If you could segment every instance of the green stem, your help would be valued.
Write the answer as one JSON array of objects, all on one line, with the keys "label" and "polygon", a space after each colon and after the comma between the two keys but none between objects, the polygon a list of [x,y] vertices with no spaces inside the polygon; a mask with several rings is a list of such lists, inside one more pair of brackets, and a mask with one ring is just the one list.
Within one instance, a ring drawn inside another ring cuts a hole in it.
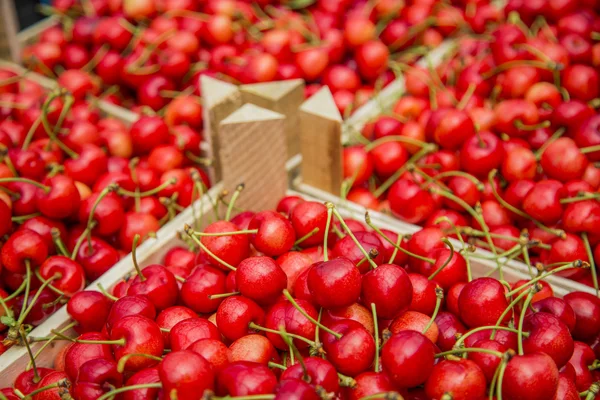
[{"label": "green stem", "polygon": [[291,295],[287,289],[283,289],[283,294],[292,305],[306,318],[316,326],[320,327],[320,328],[334,336],[338,340],[342,338],[341,334],[330,329],[319,322],[312,317],[301,307],[298,304],[295,300]]},{"label": "green stem", "polygon": [[190,226],[186,224],[184,228],[185,233],[206,253],[217,261],[224,266],[233,271],[236,271],[236,268],[223,260],[217,256],[211,251],[194,235],[194,231]]},{"label": "green stem", "polygon": [[503,353],[494,350],[482,348],[460,348],[458,349],[454,349],[447,351],[442,352],[435,355],[436,358],[444,357],[450,355],[460,355],[464,353],[484,353],[494,355],[501,358],[503,357]]},{"label": "green stem", "polygon": [[333,215],[333,204],[328,202],[325,204],[327,208],[327,217],[324,237],[323,242],[323,258],[325,262],[329,260],[328,253],[328,238],[332,219]]},{"label": "green stem", "polygon": [[[281,335],[281,332],[277,330],[271,329],[258,325],[253,322],[250,322],[248,326],[251,329],[258,331],[268,332],[271,333]],[[288,333],[286,331],[286,335],[293,338],[304,342],[310,345],[311,346],[315,346],[315,342],[311,341],[311,340],[296,334]]]},{"label": "green stem", "polygon": [[521,311],[518,328],[518,334],[517,332],[518,340],[518,355],[524,355],[523,346],[523,325],[526,312],[530,304],[533,297],[540,289],[537,284],[534,284],[528,292],[527,298],[525,300]]},{"label": "green stem", "polygon": [[432,315],[428,323],[421,333],[424,335],[426,334],[433,324],[441,306],[442,301],[444,297],[444,295],[443,291],[440,287],[436,287],[435,289],[436,299],[436,304]]},{"label": "green stem", "polygon": [[341,215],[332,203],[327,203],[327,207],[332,207],[333,213],[339,221],[341,225],[346,232],[361,252],[365,258],[367,257],[372,269],[377,268],[377,264],[370,258],[369,254],[360,243],[356,238],[353,232],[349,228]]},{"label": "green stem", "polygon": [[453,246],[450,241],[446,238],[442,238],[441,241],[445,243],[448,247],[450,251],[450,253],[448,257],[442,265],[428,277],[428,281],[433,279],[450,263],[454,256],[455,251]]},{"label": "green stem", "polygon": [[12,177],[10,178],[0,178],[0,183],[18,182],[30,184],[38,188],[43,190],[45,193],[49,193],[51,188],[38,182],[27,178],[19,177]]},{"label": "green stem", "polygon": [[127,391],[143,389],[152,389],[156,388],[158,389],[162,388],[162,383],[146,383],[144,384],[132,385],[119,388],[110,391],[99,397],[97,400],[106,400],[112,398],[114,398],[117,394],[122,393]]},{"label": "green stem", "polygon": [[230,220],[231,214],[235,203],[240,194],[243,190],[245,186],[244,185],[243,183],[237,186],[235,191],[233,194],[228,206],[225,217],[225,220],[228,221]]},{"label": "green stem", "polygon": [[376,307],[375,303],[371,303],[371,309],[373,317],[374,325],[374,330],[376,350],[375,354],[374,365],[374,372],[378,373],[380,371],[379,356],[380,358],[379,352],[380,354],[380,345],[379,332],[378,321]]}]

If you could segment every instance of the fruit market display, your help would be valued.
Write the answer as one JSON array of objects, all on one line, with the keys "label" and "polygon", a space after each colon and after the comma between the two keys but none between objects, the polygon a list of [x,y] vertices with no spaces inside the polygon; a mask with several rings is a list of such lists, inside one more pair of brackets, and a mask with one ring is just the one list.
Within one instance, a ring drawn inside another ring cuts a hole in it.
[{"label": "fruit market display", "polygon": [[214,0],[204,1],[184,0],[90,1],[54,1],[49,12],[60,19],[60,24],[41,33],[39,41],[23,49],[25,65],[49,76],[57,76],[60,83],[69,88],[69,80],[84,83],[88,93],[97,94],[106,90],[111,101],[146,112],[163,110],[167,115],[171,109],[182,107],[191,110],[200,106],[196,98],[201,92],[199,76],[207,75],[241,84],[299,78],[307,80],[307,94],[313,93],[322,85],[328,85],[342,114],[347,115],[370,99],[376,91],[394,79],[391,65],[397,62],[412,61],[430,48],[438,46],[444,38],[459,31],[483,32],[487,24],[504,18],[502,8],[491,4],[483,4],[466,13],[467,2],[414,1],[406,2],[402,0],[366,1],[335,0],[331,1],[264,1]]},{"label": "fruit market display", "polygon": [[[403,400],[592,400],[600,397],[600,290],[596,270],[600,260],[600,4],[594,0],[451,0],[53,0],[41,9],[58,21],[22,46],[25,73],[0,65],[0,400]],[[392,107],[352,132],[342,150],[343,183],[337,203],[287,193],[272,210],[246,211],[239,202],[244,184],[228,193],[221,181],[207,195],[210,163],[201,150],[204,135],[202,75],[237,84],[304,79],[306,98],[328,85],[339,113],[346,118],[398,77],[404,79],[403,93]],[[139,244],[162,233],[173,239],[162,249],[143,250]],[[198,198],[213,215],[197,215],[182,224]],[[425,56],[442,44],[450,49],[440,61]],[[345,199],[381,213],[359,215]],[[43,74],[57,85],[42,82],[34,74]]]},{"label": "fruit market display", "polygon": [[115,118],[103,116],[91,101],[59,89],[47,90],[25,76],[0,67],[0,82],[12,82],[1,86],[0,149],[2,160],[0,167],[0,228],[2,237],[0,287],[2,306],[3,349],[15,342],[22,327],[28,330],[41,323],[87,283],[98,278],[131,250],[134,236],[138,234],[144,239],[156,233],[162,225],[206,191],[209,180],[199,164],[201,134],[186,125],[168,126],[159,116],[143,116],[130,126]]},{"label": "fruit market display", "polygon": [[[506,10],[509,19],[480,37],[457,38],[456,54],[436,68],[411,67],[405,72],[406,92],[388,112],[367,124],[359,144],[344,148],[345,197],[368,208],[383,210],[406,222],[432,228],[442,218],[448,219],[474,244],[503,255],[549,266],[578,259],[600,263],[600,116],[596,109],[600,92],[600,44],[596,43],[599,18],[592,8],[577,9],[579,2],[549,2],[532,12],[529,2],[510,2]],[[583,270],[562,271],[561,275],[598,287],[595,269]],[[443,227],[447,233],[456,233],[447,221]]]},{"label": "fruit market display", "polygon": [[[559,299],[544,280],[552,271],[511,283],[483,276],[473,277],[467,252],[454,251],[449,241],[425,227],[400,246],[402,235],[378,227],[367,217],[365,222],[342,218],[335,206],[288,195],[280,201],[276,210],[246,212],[214,222],[201,231],[187,225],[181,228],[190,246],[170,248],[161,264],[150,264],[114,287],[111,294],[88,290],[74,294],[66,308],[74,323],[48,337],[29,337],[29,342],[62,342],[65,346],[58,352],[52,369],[32,366],[19,375],[11,388],[1,389],[6,398],[61,399],[152,399],[157,398],[198,399],[481,399],[495,396],[499,399],[577,399],[580,391],[591,400],[598,391],[596,370],[600,327],[600,299],[589,293],[573,292]],[[582,268],[590,267],[579,261],[558,266]],[[73,327],[77,334],[63,333]]]}]

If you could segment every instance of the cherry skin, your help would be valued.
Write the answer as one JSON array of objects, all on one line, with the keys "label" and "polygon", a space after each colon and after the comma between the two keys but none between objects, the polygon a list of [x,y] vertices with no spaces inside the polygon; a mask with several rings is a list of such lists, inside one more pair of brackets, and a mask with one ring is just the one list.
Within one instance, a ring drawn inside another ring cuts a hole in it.
[{"label": "cherry skin", "polygon": [[540,161],[542,167],[547,175],[552,178],[565,182],[576,179],[580,179],[583,175],[588,165],[588,161],[585,155],[579,151],[577,145],[573,139],[565,137],[560,137],[550,144],[542,154]]},{"label": "cherry skin", "polygon": [[207,338],[208,339],[200,339],[190,345],[187,349],[195,352],[205,358],[211,365],[216,374],[217,374],[231,362],[229,349],[224,343],[219,340]]},{"label": "cherry skin", "polygon": [[275,400],[281,400],[286,399],[295,400],[293,399],[302,400],[318,400],[322,398],[317,393],[317,389],[313,386],[301,379],[290,379],[288,380],[281,380],[276,389]]},{"label": "cherry skin", "polygon": [[291,212],[290,220],[296,233],[296,238],[301,238],[309,234],[318,227],[317,232],[300,243],[299,246],[303,248],[318,245],[323,243],[327,218],[327,208],[322,204],[317,202],[308,201],[297,204]]},{"label": "cherry skin", "polygon": [[403,388],[413,387],[425,383],[431,374],[434,366],[434,347],[430,340],[420,333],[415,331],[402,331],[392,336],[383,346],[381,352],[381,361],[383,370],[394,384]]},{"label": "cherry skin", "polygon": [[574,347],[572,338],[568,328],[556,317],[551,314],[543,312],[537,312],[525,318],[523,325],[523,330],[529,333],[529,336],[523,340],[523,348],[525,353],[543,352],[551,357],[559,369],[566,364],[572,356]]},{"label": "cherry skin", "polygon": [[256,334],[251,334],[240,338],[233,342],[229,347],[230,362],[243,361],[257,362],[265,365],[275,357],[277,353],[275,348],[271,342],[264,336]]},{"label": "cherry skin", "polygon": [[363,303],[369,307],[374,304],[379,318],[392,319],[408,308],[412,300],[413,287],[410,279],[407,273],[401,268],[396,265],[390,264],[383,264],[363,275],[362,280],[361,298]]},{"label": "cherry skin", "polygon": [[169,348],[170,346],[170,331],[175,325],[181,321],[192,318],[199,317],[194,311],[189,308],[182,306],[173,306],[161,311],[157,316],[155,321],[161,330],[164,342],[166,347]]},{"label": "cherry skin", "polygon": [[[130,315],[118,321],[112,326],[110,335],[112,340],[125,339],[125,345],[113,345],[114,354],[117,361],[129,354],[146,354],[157,357],[161,356],[164,348],[164,341],[159,327],[154,321],[142,316],[134,315]],[[129,371],[137,371],[151,366],[157,362],[152,359],[141,356],[134,356],[127,359],[124,368]]]},{"label": "cherry skin", "polygon": [[75,329],[80,333],[95,331],[101,331],[106,322],[113,303],[110,299],[100,292],[92,291],[81,291],[72,296],[67,304],[67,311],[71,318],[78,322]]},{"label": "cherry skin", "polygon": [[278,213],[271,211],[262,211],[255,215],[248,225],[248,229],[258,229],[257,233],[251,235],[251,243],[257,250],[268,256],[274,257],[279,256],[289,251],[295,243],[295,232],[293,227],[289,220]]},{"label": "cherry skin", "polygon": [[110,309],[106,323],[108,329],[110,330],[112,326],[122,319],[128,316],[135,315],[143,316],[153,320],[156,318],[156,309],[153,303],[144,295],[126,295],[115,301]]},{"label": "cherry skin", "polygon": [[181,350],[168,353],[159,364],[158,369],[160,380],[163,386],[163,391],[171,396],[175,396],[179,399],[189,400],[197,398],[198,394],[204,393],[205,390],[214,390],[215,380],[215,375],[209,362],[197,353],[187,350]]},{"label": "cherry skin", "polygon": [[247,396],[273,393],[277,384],[277,380],[273,372],[267,366],[256,363],[244,361],[239,361],[230,364],[221,371],[217,376],[217,388],[216,393],[220,395],[241,396]]},{"label": "cherry skin", "polygon": [[575,327],[571,332],[574,338],[580,340],[590,340],[600,332],[600,302],[598,298],[590,294],[582,292],[574,292],[566,295],[564,299],[575,313],[576,320]]},{"label": "cherry skin", "polygon": [[67,257],[61,256],[52,256],[45,261],[40,267],[39,272],[43,279],[47,280],[59,275],[59,279],[52,279],[52,286],[61,291],[67,296],[71,296],[85,287],[85,276],[84,271],[81,265]]},{"label": "cherry skin", "polygon": [[[354,242],[354,240],[348,235],[337,241],[333,249],[334,254],[339,257],[344,257],[348,259],[358,266],[360,272],[365,273],[369,270],[370,265],[367,261],[360,262],[365,258],[362,252]],[[373,251],[377,251],[377,256],[371,259],[378,265],[383,262],[383,246],[379,236],[372,232],[366,232],[362,226],[360,231],[353,232],[356,239],[367,253],[371,253]]]},{"label": "cherry skin", "polygon": [[436,344],[442,351],[447,351],[452,349],[457,340],[457,334],[463,335],[467,330],[458,317],[451,312],[439,311],[434,321],[438,327],[439,331],[438,341],[437,339]]},{"label": "cherry skin", "polygon": [[302,252],[291,251],[280,256],[276,261],[287,276],[287,289],[293,296],[295,283],[300,274],[307,270],[312,264],[312,260],[308,256],[301,253]]},{"label": "cherry skin", "polygon": [[208,313],[216,311],[223,299],[219,298],[210,300],[209,296],[227,292],[226,285],[226,275],[221,269],[208,265],[198,265],[193,271],[191,275],[187,277],[181,288],[180,297],[182,303],[196,312],[201,313]]},{"label": "cherry skin", "polygon": [[36,379],[33,369],[24,371],[19,374],[15,380],[13,384],[13,388],[20,390],[24,394],[28,394],[35,390],[38,386],[39,380],[53,371],[52,369],[48,368],[38,367],[37,370],[38,378]]},{"label": "cherry skin", "polygon": [[238,289],[243,295],[255,301],[260,304],[271,304],[278,297],[287,286],[287,277],[281,268],[270,257],[249,257],[241,262],[236,271],[236,281]]},{"label": "cherry skin", "polygon": [[435,365],[425,385],[425,391],[430,398],[440,398],[447,393],[455,400],[463,399],[484,398],[486,390],[486,380],[483,373],[477,364],[470,360],[466,359],[461,359],[457,360],[444,360]]},{"label": "cherry skin", "polygon": [[[236,235],[210,236],[201,236],[201,241],[215,256],[233,266],[237,267],[241,261],[248,257],[249,251],[249,240],[247,235],[240,234]],[[235,232],[239,230],[233,223],[225,221],[219,221],[209,225],[204,231],[204,233],[214,233]],[[225,266],[221,266],[219,261],[213,258],[209,254],[209,258],[214,265],[226,268]]]},{"label": "cherry skin", "polygon": [[41,213],[50,218],[60,219],[72,216],[79,208],[80,200],[80,196],[74,182],[71,178],[62,175],[58,175],[51,178],[46,178],[42,183],[50,188],[50,192],[46,192],[42,189],[38,189],[36,198],[37,206]]},{"label": "cherry skin", "polygon": [[[468,358],[479,366],[483,373],[488,383],[492,381],[495,373],[501,361],[500,358],[492,354],[481,352],[472,352],[468,354]],[[495,340],[491,340],[488,335],[488,339],[483,339],[478,341],[473,344],[473,348],[478,348],[496,351],[503,353],[507,350],[506,346]]]},{"label": "cherry skin", "polygon": [[[75,381],[83,364],[89,360],[103,358],[101,359],[114,360],[110,345],[104,344],[91,344],[73,343],[65,353],[65,373],[74,381]],[[78,339],[83,340],[88,340],[105,341],[109,339],[103,334],[95,332],[81,334]]]},{"label": "cherry skin", "polygon": [[355,376],[364,371],[372,364],[375,351],[375,343],[373,338],[369,332],[360,324],[351,320],[342,320],[331,324],[330,329],[343,335],[339,340],[329,332],[323,332],[323,345],[328,357],[332,363],[340,373],[350,376]]},{"label": "cherry skin", "polygon": [[347,306],[356,302],[360,296],[361,286],[361,276],[357,267],[348,259],[342,257],[327,261],[316,263],[309,269],[307,278],[308,286],[313,299],[319,306],[326,308],[334,308]]},{"label": "cherry skin", "polygon": [[543,312],[551,314],[558,318],[566,325],[570,332],[574,331],[576,323],[576,315],[571,306],[563,299],[555,297],[548,297],[535,302],[531,306],[535,312]]},{"label": "cherry skin", "polygon": [[253,301],[242,296],[232,296],[226,298],[220,305],[217,311],[216,319],[219,330],[227,339],[233,341],[243,336],[254,332],[247,326],[252,322],[258,325],[262,325],[265,318],[265,311]]},{"label": "cherry skin", "polygon": [[[508,302],[505,296],[505,287],[495,279],[491,278],[477,278],[466,284],[459,297],[459,303],[460,317],[467,326],[472,327],[491,325],[495,325],[498,319],[508,306]],[[502,322],[507,322],[511,315],[510,311]]]},{"label": "cherry skin", "polygon": [[358,400],[372,395],[389,392],[396,392],[397,388],[393,385],[388,377],[384,373],[378,372],[365,372],[355,377],[356,386],[349,390],[350,400]]},{"label": "cherry skin", "polygon": [[191,344],[201,339],[219,339],[220,337],[219,331],[215,325],[207,320],[206,319],[193,317],[180,321],[171,328],[169,335],[172,350],[175,351],[187,349]]},{"label": "cherry skin", "polygon": [[[332,363],[324,359],[317,357],[308,357],[303,360],[306,367],[306,372],[310,378],[311,385],[320,386],[329,393],[336,393],[339,389],[339,381],[336,370]],[[304,373],[302,366],[299,362],[290,366],[282,373],[281,380],[294,378],[301,379]]]},{"label": "cherry skin", "polygon": [[506,368],[502,385],[502,395],[508,399],[538,399],[540,400],[553,398],[557,390],[559,377],[556,365],[550,356],[543,353],[536,352],[530,354],[514,356],[508,363]]},{"label": "cherry skin", "polygon": [[[265,317],[265,327],[276,331],[284,327],[286,332],[304,337],[311,340],[314,338],[315,330],[315,325],[300,313],[300,311],[287,301],[282,301],[273,305],[268,311]],[[281,350],[289,349],[288,344],[282,339],[281,335],[267,332],[266,336],[274,346]],[[318,313],[311,304],[304,300],[295,300],[301,308],[310,316],[316,320],[318,317]],[[297,339],[292,339],[297,348],[302,349],[306,348],[308,344]]]},{"label": "cherry skin", "polygon": [[142,270],[143,278],[139,275],[134,278],[129,287],[128,294],[133,295],[146,295],[159,311],[175,305],[177,298],[179,292],[176,279],[172,273],[162,265],[155,264],[149,266]]}]

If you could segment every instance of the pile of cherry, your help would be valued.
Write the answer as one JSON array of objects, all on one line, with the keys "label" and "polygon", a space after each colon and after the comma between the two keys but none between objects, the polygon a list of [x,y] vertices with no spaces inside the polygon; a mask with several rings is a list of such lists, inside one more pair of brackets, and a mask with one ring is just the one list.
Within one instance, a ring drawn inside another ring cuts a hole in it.
[{"label": "pile of cherry", "polygon": [[[113,287],[112,292],[80,291],[70,299],[66,307],[74,323],[45,337],[30,337],[20,344],[45,343],[33,356],[29,368],[19,374],[12,387],[0,390],[7,399],[61,400],[66,399],[229,399],[467,399],[580,399],[594,399],[599,390],[597,369],[600,365],[600,298],[579,291],[558,299],[544,279],[553,271],[542,271],[529,281],[507,282],[485,277],[472,278],[467,254],[453,249],[449,241],[424,229],[405,239],[370,222],[343,219],[333,204],[312,202],[291,195],[281,200],[276,211],[246,212],[214,222],[199,232],[186,225],[182,234],[194,248],[176,247],[169,250],[162,263],[140,268],[133,257],[137,273]],[[51,341],[64,343],[51,368],[36,366],[35,359]],[[590,267],[579,260],[568,267]]]},{"label": "pile of cherry", "polygon": [[201,134],[186,125],[168,125],[158,116],[143,116],[129,127],[117,119],[102,116],[92,100],[83,99],[61,90],[46,90],[27,78],[7,69],[0,69],[0,279],[2,351],[47,318],[75,293],[110,269],[123,255],[130,253],[135,235],[144,239],[158,231],[161,226],[206,191],[208,180],[199,163]]},{"label": "pile of cherry", "polygon": [[[345,192],[348,198],[369,208],[387,211],[406,222],[443,229],[446,234],[461,234],[464,239],[509,258],[518,258],[533,266],[538,262],[549,265],[577,260],[600,263],[600,129],[600,116],[596,109],[600,92],[600,44],[596,43],[599,18],[597,6],[584,1],[536,2],[542,9],[531,12],[529,2],[512,1],[507,7],[509,22],[499,25],[483,37],[459,37],[454,55],[435,69],[405,66],[406,93],[395,105],[392,111],[367,124],[360,139],[366,143],[344,148]],[[559,274],[598,287],[593,267],[590,272],[576,269],[563,271]]]},{"label": "pile of cherry", "polygon": [[483,32],[487,23],[501,20],[504,15],[501,9],[483,0],[470,12],[465,12],[468,2],[461,1],[451,5],[437,0],[423,1],[386,0],[377,2],[346,0],[293,1],[191,0],[95,0],[91,1],[53,0],[51,12],[60,18],[60,24],[43,32],[36,43],[24,49],[23,56],[27,65],[34,70],[53,77],[58,76],[61,84],[72,85],[95,94],[108,88],[107,100],[144,110],[165,111],[185,105],[189,108],[200,107],[195,97],[172,100],[178,91],[188,94],[201,95],[199,76],[207,75],[237,83],[249,83],[301,78],[309,82],[308,95],[323,85],[328,85],[342,114],[349,113],[371,98],[375,91],[391,82],[395,76],[387,61],[397,58],[409,60],[417,58],[426,50],[440,44],[444,38],[460,30]]}]

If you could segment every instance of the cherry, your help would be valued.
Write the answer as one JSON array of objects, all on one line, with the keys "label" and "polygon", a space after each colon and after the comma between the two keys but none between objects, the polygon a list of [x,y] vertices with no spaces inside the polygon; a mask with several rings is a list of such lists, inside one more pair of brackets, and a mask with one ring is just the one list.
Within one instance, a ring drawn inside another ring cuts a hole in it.
[{"label": "cherry", "polygon": [[481,398],[485,396],[486,388],[486,380],[482,371],[476,363],[470,360],[463,359],[457,360],[444,360],[436,364],[425,384],[425,391],[430,398],[440,398],[445,395],[450,395],[454,399],[465,399]]},{"label": "cherry", "polygon": [[9,239],[4,243],[0,254],[3,266],[10,272],[25,274],[27,268],[34,268],[42,264],[48,256],[48,249],[42,237],[37,232],[25,229],[18,231],[11,235]]},{"label": "cherry", "polygon": [[[500,365],[501,359],[495,355],[485,352],[479,352],[475,351],[468,353],[468,358],[480,367],[488,383],[491,383],[496,371]],[[504,352],[508,349],[506,346],[495,340],[487,339],[483,339],[476,342],[471,346],[474,348],[478,348],[500,352]]]},{"label": "cherry", "polygon": [[71,394],[70,386],[72,380],[63,372],[53,371],[43,377],[38,384],[38,388],[46,387],[50,385],[57,384],[57,386],[45,390],[33,396],[37,400],[60,400],[64,396],[70,396]]},{"label": "cherry", "polygon": [[441,200],[439,195],[435,193],[431,193],[423,189],[415,179],[401,178],[391,185],[387,198],[393,214],[397,217],[407,222],[416,224],[424,222],[435,211],[440,207]]},{"label": "cherry", "polygon": [[230,363],[230,352],[226,345],[219,340],[207,338],[208,339],[200,339],[190,345],[187,349],[195,352],[205,358],[211,365],[213,369],[217,374]]},{"label": "cherry", "polygon": [[74,390],[76,394],[81,391],[86,392],[93,391],[98,394],[102,395],[107,391],[106,387],[121,387],[123,380],[123,375],[118,371],[118,367],[117,363],[111,360],[101,359],[92,359],[82,365],[76,385]]},{"label": "cherry", "polygon": [[559,377],[557,367],[551,357],[544,353],[535,352],[530,354],[514,356],[508,363],[505,370],[501,388],[503,397],[516,399],[520,398],[535,399],[549,399],[553,398],[557,390]]},{"label": "cherry", "polygon": [[[247,258],[249,253],[249,240],[247,235],[241,234],[233,235],[202,236],[200,240],[205,247],[213,254],[220,259],[235,267],[243,260]],[[222,234],[228,232],[237,232],[239,228],[230,222],[224,221],[219,221],[211,224],[204,230],[204,233],[216,234],[214,233]],[[222,268],[226,267],[219,261],[208,254],[211,263]]]},{"label": "cherry", "polygon": [[276,393],[274,399],[279,399],[281,400],[286,399],[319,400],[320,398],[317,393],[317,389],[301,379],[291,379],[289,380],[281,380],[276,389]]},{"label": "cherry", "polygon": [[317,263],[312,265],[309,269],[307,279],[310,292],[314,301],[320,306],[326,308],[334,308],[347,306],[353,304],[358,300],[361,289],[361,276],[357,267],[349,260],[342,257],[331,260]]},{"label": "cherry", "polygon": [[193,317],[180,321],[171,328],[169,335],[172,350],[175,351],[187,349],[191,344],[201,339],[219,339],[220,337],[219,331],[215,325],[207,320],[202,318]]},{"label": "cherry", "polygon": [[106,321],[106,324],[109,330],[112,326],[125,317],[133,315],[143,316],[153,320],[156,318],[156,309],[153,303],[144,295],[126,295],[115,301],[111,308]]},{"label": "cherry", "polygon": [[287,286],[287,277],[279,265],[269,257],[249,257],[241,262],[236,271],[236,283],[241,294],[255,301],[260,304],[266,304],[273,303],[276,298]]},{"label": "cherry", "polygon": [[588,344],[576,341],[574,343],[574,351],[569,363],[574,370],[575,376],[575,383],[578,390],[587,390],[594,380],[593,373],[589,368],[589,365],[592,365],[596,357],[593,351]]},{"label": "cherry", "polygon": [[590,294],[582,292],[573,292],[568,294],[564,297],[564,301],[570,306],[575,313],[576,321],[575,328],[571,330],[571,333],[575,339],[582,340],[590,340],[600,332],[600,302],[598,298]]},{"label": "cherry", "polygon": [[37,389],[39,381],[44,377],[49,374],[53,372],[53,369],[48,368],[37,367],[39,368],[27,370],[20,373],[15,380],[13,384],[14,388],[19,390],[24,394],[28,394]]},{"label": "cherry", "polygon": [[265,365],[272,359],[278,356],[275,348],[268,338],[257,334],[250,335],[247,335],[238,339],[229,346],[230,362],[243,361],[257,362]]},{"label": "cherry", "polygon": [[177,283],[173,274],[163,266],[155,264],[147,267],[138,275],[133,280],[130,284],[128,291],[129,295],[142,294],[147,296],[157,309],[161,310],[174,305],[177,301],[178,289]]},{"label": "cherry", "polygon": [[352,186],[358,186],[366,182],[373,173],[374,167],[372,154],[367,152],[363,146],[353,146],[344,148],[343,153],[343,178],[349,180]]},{"label": "cherry", "polygon": [[390,264],[383,264],[363,275],[362,280],[361,298],[363,303],[368,306],[374,304],[378,317],[388,319],[393,319],[410,306],[412,299],[413,287],[408,274],[401,268],[396,265]]},{"label": "cherry", "polygon": [[219,330],[227,339],[233,341],[245,335],[253,332],[249,325],[252,322],[258,325],[262,325],[265,318],[265,312],[255,302],[242,296],[232,296],[226,298],[219,306],[217,310],[216,319]]},{"label": "cherry", "polygon": [[564,299],[560,299],[556,297],[548,297],[532,303],[531,308],[536,312],[545,312],[553,315],[566,325],[570,332],[573,332],[576,322],[576,316],[572,308]]},{"label": "cherry", "polygon": [[226,366],[217,376],[217,394],[233,396],[248,396],[273,393],[277,384],[277,380],[273,372],[264,365],[252,362],[242,361],[237,361]]},{"label": "cherry", "polygon": [[169,396],[175,396],[179,399],[194,399],[206,390],[213,390],[215,383],[215,375],[209,362],[197,353],[187,350],[174,351],[166,355],[158,366],[158,371],[163,390]]},{"label": "cherry", "polygon": [[[79,374],[82,365],[88,361],[94,359],[99,359],[114,360],[113,355],[109,344],[73,343],[65,353],[65,372],[70,379],[75,381]],[[105,341],[109,339],[104,334],[96,332],[89,332],[79,336],[78,340]]]},{"label": "cherry", "polygon": [[[298,204],[294,207],[291,213],[290,220],[296,233],[296,238],[302,238],[308,235],[310,236],[299,243],[300,247],[305,248],[317,245],[322,244],[324,239],[327,219],[327,208],[321,203],[309,201],[305,201]],[[313,234],[313,231],[318,228],[317,232]]]},{"label": "cherry", "polygon": [[143,154],[148,153],[157,146],[163,144],[167,144],[169,139],[169,129],[165,122],[159,116],[143,116],[133,123],[130,129],[130,133],[134,144],[134,149],[136,154]]},{"label": "cherry", "polygon": [[552,224],[557,222],[561,217],[563,210],[560,201],[562,195],[563,185],[559,181],[553,180],[539,180],[527,194],[523,200],[523,209],[528,215],[541,222],[547,224]]},{"label": "cherry", "polygon": [[[308,357],[304,359],[304,365],[306,368],[306,373],[310,379],[310,383],[315,386],[319,386],[329,393],[336,393],[339,389],[339,379],[335,368],[332,363],[324,359],[317,357]],[[299,362],[288,367],[281,375],[281,380],[292,379],[301,379],[304,375],[304,371],[302,366]]]},{"label": "cherry", "polygon": [[297,278],[312,265],[312,260],[306,255],[300,252],[291,251],[284,254],[277,258],[276,262],[281,268],[287,276],[287,290],[294,296],[294,288]]},{"label": "cherry", "polygon": [[[160,379],[158,369],[154,367],[135,372],[126,382],[125,386],[144,385],[144,384],[159,383]],[[121,394],[125,400],[148,400],[157,397],[161,388],[155,387],[149,387],[147,388],[136,389],[127,391]]]},{"label": "cherry", "polygon": [[226,292],[226,275],[221,269],[208,265],[198,265],[193,271],[191,275],[187,277],[181,288],[180,295],[181,302],[195,311],[199,313],[207,313],[216,311],[219,305],[222,301],[222,298],[211,298],[210,296]]},{"label": "cherry", "polygon": [[91,291],[81,291],[72,296],[67,304],[67,311],[71,318],[78,322],[75,329],[80,333],[103,330],[102,329],[106,322],[113,303],[108,297],[99,292]]},{"label": "cherry", "polygon": [[384,344],[381,350],[381,361],[383,370],[394,384],[403,388],[413,387],[425,383],[431,374],[434,366],[434,346],[429,339],[420,333],[415,331],[408,330],[397,333],[391,336],[389,340]]},{"label": "cherry", "polygon": [[[495,325],[501,315],[508,306],[508,302],[505,296],[505,288],[500,282],[492,278],[477,278],[466,284],[462,290],[459,297],[459,305],[460,317],[465,324],[470,327],[476,327],[490,325]],[[508,312],[501,322],[507,322],[510,318],[512,312]]]},{"label": "cherry", "polygon": [[522,329],[530,334],[523,341],[523,347],[526,354],[537,352],[542,352],[552,357],[556,365],[560,368],[568,362],[573,353],[573,340],[567,326],[561,322],[558,318],[550,314],[543,312],[537,312],[525,318]]},{"label": "cherry", "polygon": [[412,330],[423,333],[432,343],[436,343],[439,337],[439,329],[435,321],[431,322],[431,318],[436,316],[430,316],[414,311],[406,311],[393,320],[388,329],[393,333],[397,333],[406,330]]},{"label": "cherry", "polygon": [[452,313],[442,311],[437,314],[434,321],[435,325],[438,325],[439,333],[438,339],[435,344],[443,351],[448,351],[452,349],[457,339],[457,335],[463,335],[467,330],[465,326],[460,322],[459,318]]},{"label": "cherry", "polygon": [[330,361],[340,373],[350,376],[355,376],[364,371],[372,364],[376,348],[374,340],[367,330],[360,324],[351,320],[341,320],[331,324],[330,329],[341,334],[341,338],[337,338],[329,332],[323,332],[323,345]]},{"label": "cherry", "polygon": [[[51,256],[39,267],[39,273],[44,280],[52,279],[52,286],[62,292],[67,296],[71,296],[85,287],[85,276],[83,268],[76,262],[64,256]],[[53,277],[58,277],[57,279],[53,279]]]},{"label": "cherry", "polygon": [[600,79],[596,70],[590,66],[578,64],[567,66],[561,73],[562,83],[564,87],[573,98],[587,102],[597,97],[600,93],[598,87],[600,83]]},{"label": "cherry", "polygon": [[[314,338],[315,332],[315,325],[309,320],[297,309],[289,302],[279,302],[272,306],[268,311],[265,318],[265,327],[277,331],[285,327],[285,332],[310,339]],[[281,350],[285,350],[290,349],[288,345],[278,333],[266,332],[266,336],[273,345]],[[318,316],[317,311],[313,308],[311,304],[304,300],[296,300],[299,307],[311,317],[316,320]],[[298,349],[306,348],[309,344],[294,338],[293,342]]]},{"label": "cherry", "polygon": [[433,314],[436,303],[436,290],[437,284],[434,280],[430,280],[421,274],[413,273],[409,273],[408,276],[412,285],[412,298],[409,310],[415,311],[429,315]]}]

